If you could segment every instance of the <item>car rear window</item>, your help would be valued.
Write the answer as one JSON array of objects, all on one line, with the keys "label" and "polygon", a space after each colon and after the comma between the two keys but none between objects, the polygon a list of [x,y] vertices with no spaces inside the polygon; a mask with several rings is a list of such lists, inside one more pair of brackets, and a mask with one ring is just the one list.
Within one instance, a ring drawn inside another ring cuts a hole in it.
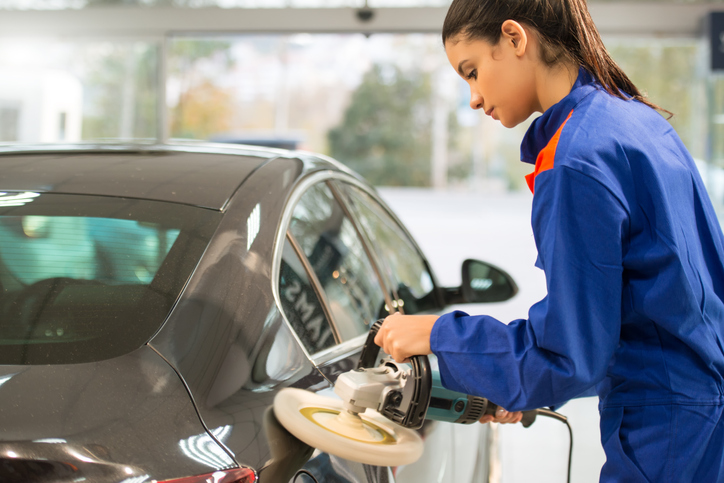
[{"label": "car rear window", "polygon": [[112,358],[134,350],[144,344],[162,325],[204,250],[222,215],[218,212],[179,204],[107,197],[0,192],[0,364],[62,364],[88,362]]}]

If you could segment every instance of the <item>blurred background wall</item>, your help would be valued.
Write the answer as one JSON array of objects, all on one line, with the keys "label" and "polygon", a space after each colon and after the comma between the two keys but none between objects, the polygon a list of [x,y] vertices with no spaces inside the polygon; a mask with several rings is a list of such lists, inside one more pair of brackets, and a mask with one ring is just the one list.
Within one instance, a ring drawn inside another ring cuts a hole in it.
[{"label": "blurred background wall", "polygon": [[[531,169],[519,162],[519,143],[528,123],[510,131],[468,107],[469,89],[448,65],[438,34],[448,0],[377,0],[367,4],[360,0],[0,0],[0,142],[95,141],[114,139],[147,140],[177,138],[250,143],[312,150],[336,157],[378,185],[518,191],[525,188],[522,177]],[[591,1],[591,10],[612,55],[652,101],[675,113],[671,123],[702,166],[719,206],[724,201],[719,174],[724,161],[724,80],[709,68],[710,46],[706,28],[708,16],[720,3],[660,0],[640,3]]]},{"label": "blurred background wall", "polygon": [[[159,58],[158,42],[115,38],[16,38],[0,36],[0,142],[92,141],[114,139],[150,140],[160,136],[159,118],[162,114],[166,137],[249,143],[306,149],[330,155],[353,167],[377,185],[470,188],[503,191],[524,189],[523,177],[531,168],[519,162],[519,142],[529,123],[509,130],[469,107],[469,88],[449,66],[438,33],[316,33],[168,36],[164,41],[164,59]],[[604,38],[614,57],[652,101],[675,113],[671,122],[695,157],[718,167],[724,164],[724,137],[720,136],[724,119],[724,82],[708,72],[707,41],[694,37],[637,37],[613,35]],[[159,95],[164,97],[163,112],[159,113]],[[164,87],[159,86],[159,76],[164,76]],[[159,63],[166,67],[160,75]]]}]

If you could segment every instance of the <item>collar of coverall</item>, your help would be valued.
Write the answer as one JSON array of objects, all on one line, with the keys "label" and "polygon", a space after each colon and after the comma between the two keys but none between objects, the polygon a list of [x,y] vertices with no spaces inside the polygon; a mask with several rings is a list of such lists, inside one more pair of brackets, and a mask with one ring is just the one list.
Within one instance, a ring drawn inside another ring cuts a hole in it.
[{"label": "collar of coverall", "polygon": [[531,164],[535,164],[539,153],[549,142],[561,125],[566,120],[573,109],[581,100],[596,89],[597,84],[589,72],[581,67],[577,78],[569,94],[557,103],[552,106],[540,116],[534,120],[523,139],[521,146],[521,161]]}]

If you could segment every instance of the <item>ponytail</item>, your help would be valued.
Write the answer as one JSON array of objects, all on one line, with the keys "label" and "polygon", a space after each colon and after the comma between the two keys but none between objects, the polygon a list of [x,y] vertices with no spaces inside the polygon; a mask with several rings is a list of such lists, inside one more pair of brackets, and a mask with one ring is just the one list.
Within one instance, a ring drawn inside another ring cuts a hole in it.
[{"label": "ponytail", "polygon": [[593,22],[584,0],[453,0],[444,21],[442,35],[443,44],[457,37],[467,40],[484,40],[494,45],[500,40],[502,23],[509,19],[533,28],[541,45],[541,60],[550,67],[563,61],[570,61],[586,69],[609,94],[624,99],[635,99],[657,110],[667,113],[671,117],[672,113],[648,101],[608,53]]}]

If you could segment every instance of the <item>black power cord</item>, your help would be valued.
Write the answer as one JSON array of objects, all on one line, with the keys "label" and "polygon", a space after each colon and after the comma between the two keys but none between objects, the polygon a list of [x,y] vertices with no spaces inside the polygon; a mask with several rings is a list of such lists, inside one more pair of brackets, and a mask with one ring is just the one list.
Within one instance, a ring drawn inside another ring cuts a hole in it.
[{"label": "black power cord", "polygon": [[548,417],[563,422],[567,426],[569,433],[570,438],[569,441],[569,449],[567,471],[567,482],[570,483],[571,479],[572,450],[573,448],[573,436],[572,429],[568,421],[567,417],[554,411],[547,409],[535,409],[537,415]]},{"label": "black power cord", "polygon": [[312,473],[307,470],[303,469],[299,469],[301,470],[298,470],[294,477],[292,481],[292,483],[296,483],[299,476],[304,475],[310,477],[315,483],[319,483],[318,481]]}]

